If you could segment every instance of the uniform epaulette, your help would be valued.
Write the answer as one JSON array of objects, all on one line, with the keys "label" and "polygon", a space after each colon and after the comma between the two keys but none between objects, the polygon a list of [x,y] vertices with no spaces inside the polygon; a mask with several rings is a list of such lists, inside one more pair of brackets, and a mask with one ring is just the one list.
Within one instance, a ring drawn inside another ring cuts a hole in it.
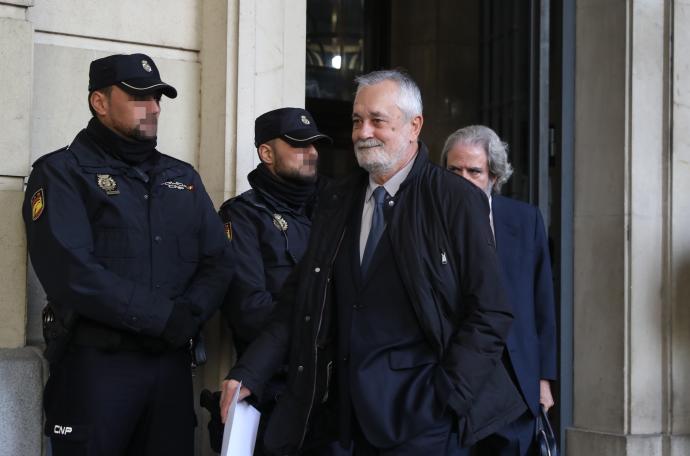
[{"label": "uniform epaulette", "polygon": [[65,146],[61,148],[49,153],[43,155],[37,159],[33,162],[32,166],[35,167],[45,160],[46,159],[59,153],[65,151],[69,150],[69,146]]},{"label": "uniform epaulette", "polygon": [[183,160],[174,157],[167,154],[161,153],[161,156],[166,158],[167,159],[172,161],[177,164],[182,165],[186,167],[194,169],[194,166],[187,162]]},{"label": "uniform epaulette", "polygon": [[270,215],[272,215],[274,211],[267,204],[259,195],[259,193],[253,189],[250,189],[224,202],[219,211],[229,208],[232,204],[242,203],[247,204],[260,210]]},{"label": "uniform epaulette", "polygon": [[261,192],[251,189],[244,192],[236,197],[237,200],[245,202],[270,214],[272,214],[275,210],[272,204],[263,197],[261,196]]},{"label": "uniform epaulette", "polygon": [[245,202],[251,204],[256,204],[257,201],[255,192],[252,188],[242,193],[231,198],[227,200],[221,205],[221,209],[228,207],[233,204],[239,201]]}]

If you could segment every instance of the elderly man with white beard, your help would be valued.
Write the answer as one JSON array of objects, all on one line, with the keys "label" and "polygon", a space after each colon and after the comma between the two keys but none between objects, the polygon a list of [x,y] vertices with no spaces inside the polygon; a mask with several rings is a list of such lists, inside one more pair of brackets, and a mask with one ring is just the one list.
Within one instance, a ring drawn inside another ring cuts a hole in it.
[{"label": "elderly man with white beard", "polygon": [[[265,446],[276,454],[304,453],[303,442],[339,440],[344,447],[354,443],[353,455],[468,455],[468,446],[520,416],[526,409],[500,358],[513,316],[498,283],[499,267],[488,217],[489,205],[485,194],[469,182],[433,165],[419,137],[423,123],[421,94],[411,77],[399,71],[378,71],[357,78],[358,87],[352,112],[352,137],[361,171],[330,186],[320,195],[307,252],[279,295],[280,303],[270,322],[228,375],[230,397],[241,383],[240,398],[253,394],[261,398],[266,380],[287,360],[288,388],[276,406],[265,436]],[[224,414],[230,401],[223,401]]]}]

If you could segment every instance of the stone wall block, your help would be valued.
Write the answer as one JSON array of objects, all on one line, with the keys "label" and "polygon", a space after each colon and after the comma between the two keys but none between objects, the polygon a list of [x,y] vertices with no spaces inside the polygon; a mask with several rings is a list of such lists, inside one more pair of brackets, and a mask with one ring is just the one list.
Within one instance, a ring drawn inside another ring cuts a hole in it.
[{"label": "stone wall block", "polygon": [[44,370],[42,358],[36,349],[30,348],[22,348],[11,350],[0,350],[0,411],[0,426],[4,430],[0,434],[0,452],[4,455],[40,455],[42,443],[42,397],[41,393],[44,381]]},{"label": "stone wall block", "polygon": [[[604,432],[623,433],[625,424],[625,343],[624,270],[623,266],[624,254],[623,214],[605,217],[576,216],[574,220],[575,250],[576,267],[574,277],[574,329],[576,336],[574,342],[574,421],[575,426]],[[602,252],[606,252],[607,261],[602,261]],[[573,453],[577,455],[588,453]]]},{"label": "stone wall block", "polygon": [[29,18],[35,25],[36,30],[64,34],[135,43],[142,43],[179,49],[198,50],[200,46],[201,4],[202,0],[121,0],[117,1],[105,0],[35,0],[35,6],[29,9]]},{"label": "stone wall block", "polygon": [[0,296],[0,313],[3,317],[0,321],[0,347],[13,348],[23,346],[25,342],[26,324],[26,282],[27,278],[26,271],[26,244],[23,221],[21,214],[21,207],[24,195],[23,191],[0,191],[0,214],[4,214],[3,221],[0,225],[0,274],[0,282],[3,286],[3,292]]},{"label": "stone wall block", "polygon": [[673,443],[673,456],[690,454],[690,406],[690,327],[690,179],[690,92],[690,11],[690,3],[677,1],[674,4],[673,105],[672,109],[673,122],[671,211],[673,215],[671,234],[673,283],[672,288],[672,336],[671,359],[672,367],[671,416],[671,430],[673,434],[684,434],[684,438]]},{"label": "stone wall block", "polygon": [[31,86],[33,59],[33,44],[32,40],[33,30],[31,24],[25,21],[7,18],[0,18],[0,62],[2,62],[2,71],[0,71],[0,107],[0,149],[2,153],[2,159],[0,163],[0,175],[11,176],[25,176],[28,171],[30,144],[31,144],[30,127]]}]

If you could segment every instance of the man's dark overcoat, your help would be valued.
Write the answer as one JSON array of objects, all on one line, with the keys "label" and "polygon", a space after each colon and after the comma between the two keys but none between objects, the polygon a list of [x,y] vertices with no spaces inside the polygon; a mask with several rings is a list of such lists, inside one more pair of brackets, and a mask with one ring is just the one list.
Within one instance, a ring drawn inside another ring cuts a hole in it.
[{"label": "man's dark overcoat", "polygon": [[[399,189],[395,211],[386,229],[393,245],[395,260],[421,328],[437,356],[437,364],[432,386],[439,401],[449,407],[457,417],[459,434],[464,445],[470,445],[520,416],[526,409],[501,360],[512,317],[511,309],[499,285],[500,271],[489,221],[489,209],[487,197],[471,183],[431,163],[425,146],[420,142],[420,148],[410,173]],[[361,171],[326,188],[319,198],[319,209],[313,221],[310,243],[303,259],[287,281],[271,321],[227,377],[240,380],[255,394],[260,396],[265,382],[288,356],[288,388],[275,409],[265,440],[267,448],[281,454],[290,454],[300,447],[307,432],[334,430],[338,413],[333,406],[336,391],[331,391],[336,340],[332,288],[332,266],[347,230],[360,230],[351,225],[353,208],[362,208],[356,197],[368,183],[368,173]]]}]

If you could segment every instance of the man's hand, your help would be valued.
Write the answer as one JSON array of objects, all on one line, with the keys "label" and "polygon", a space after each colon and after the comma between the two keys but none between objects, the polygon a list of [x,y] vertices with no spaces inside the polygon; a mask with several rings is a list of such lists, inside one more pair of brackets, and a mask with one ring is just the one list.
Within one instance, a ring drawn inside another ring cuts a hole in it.
[{"label": "man's hand", "polygon": [[[241,383],[233,379],[223,381],[221,391],[222,391],[220,400],[221,418],[223,423],[225,423],[230,405],[235,394],[237,388]],[[242,386],[240,390],[239,397],[240,401],[252,394],[248,388]]]},{"label": "man's hand", "polygon": [[549,380],[540,379],[540,404],[544,406],[546,412],[555,404],[552,394]]},{"label": "man's hand", "polygon": [[162,334],[162,338],[173,348],[178,348],[189,344],[190,339],[193,339],[199,331],[200,325],[199,317],[202,313],[201,309],[184,299],[175,300],[173,308]]}]

